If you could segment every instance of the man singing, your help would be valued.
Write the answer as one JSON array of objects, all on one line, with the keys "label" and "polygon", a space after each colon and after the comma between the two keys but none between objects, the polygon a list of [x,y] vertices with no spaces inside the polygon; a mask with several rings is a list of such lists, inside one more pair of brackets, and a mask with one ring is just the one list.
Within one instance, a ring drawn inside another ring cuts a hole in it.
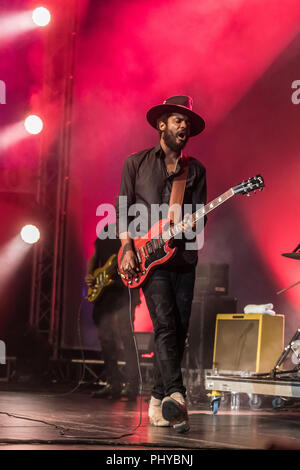
[{"label": "man singing", "polygon": [[[182,151],[189,139],[203,131],[205,124],[203,119],[192,110],[192,99],[187,96],[174,96],[167,99],[163,104],[152,107],[147,114],[147,119],[151,126],[158,130],[160,141],[156,147],[144,150],[128,157],[124,165],[119,196],[116,206],[118,227],[123,251],[120,268],[124,275],[135,278],[139,273],[139,264],[131,240],[136,237],[127,227],[124,231],[124,222],[120,214],[128,211],[132,205],[142,204],[148,211],[145,234],[153,224],[151,217],[151,209],[154,205],[169,204],[174,177],[181,174],[187,166],[187,175],[183,203],[183,208],[187,205],[192,208],[197,205],[206,203],[206,175],[204,166],[194,158],[184,155]],[[188,249],[187,239],[183,238],[174,242],[177,247],[176,253],[172,259],[155,269],[142,287],[153,325],[155,344],[154,384],[151,396],[148,413],[151,424],[157,426],[173,426],[176,431],[183,432],[189,430],[188,416],[185,398],[186,394],[181,372],[181,366],[188,329],[192,303],[197,259],[197,248]]]}]

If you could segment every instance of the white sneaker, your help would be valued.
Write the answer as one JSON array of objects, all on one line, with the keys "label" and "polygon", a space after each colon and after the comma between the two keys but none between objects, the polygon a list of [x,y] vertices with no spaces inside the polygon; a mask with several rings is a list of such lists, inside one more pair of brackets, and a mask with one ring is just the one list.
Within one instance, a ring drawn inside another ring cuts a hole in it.
[{"label": "white sneaker", "polygon": [[166,420],[168,420],[175,430],[180,433],[188,431],[190,429],[189,425],[187,409],[185,399],[180,392],[174,392],[169,396],[164,398],[162,402],[162,417]]},{"label": "white sneaker", "polygon": [[169,422],[163,418],[162,413],[162,400],[156,399],[155,397],[151,396],[150,402],[149,404],[148,415],[150,420],[150,424],[156,426],[164,427],[171,426]]}]

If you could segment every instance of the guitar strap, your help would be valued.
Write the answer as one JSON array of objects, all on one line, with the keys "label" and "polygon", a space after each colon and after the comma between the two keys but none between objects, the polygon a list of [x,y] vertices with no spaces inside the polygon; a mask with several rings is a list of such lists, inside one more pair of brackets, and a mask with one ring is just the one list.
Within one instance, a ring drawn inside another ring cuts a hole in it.
[{"label": "guitar strap", "polygon": [[[183,171],[178,174],[178,175],[174,177],[172,187],[169,203],[169,208],[168,217],[171,224],[175,224],[179,222],[184,195],[185,190],[188,171],[188,163],[186,162],[183,167]],[[172,206],[177,205],[174,207]]]}]

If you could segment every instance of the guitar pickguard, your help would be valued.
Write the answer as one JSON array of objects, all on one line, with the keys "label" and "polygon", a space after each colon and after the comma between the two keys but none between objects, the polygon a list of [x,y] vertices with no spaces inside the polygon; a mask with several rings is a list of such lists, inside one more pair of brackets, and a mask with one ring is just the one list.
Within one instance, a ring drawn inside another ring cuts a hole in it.
[{"label": "guitar pickguard", "polygon": [[145,261],[145,269],[147,270],[149,269],[151,265],[160,260],[164,259],[169,253],[166,252],[164,248],[164,246],[161,247],[157,249],[151,254],[148,257]]}]

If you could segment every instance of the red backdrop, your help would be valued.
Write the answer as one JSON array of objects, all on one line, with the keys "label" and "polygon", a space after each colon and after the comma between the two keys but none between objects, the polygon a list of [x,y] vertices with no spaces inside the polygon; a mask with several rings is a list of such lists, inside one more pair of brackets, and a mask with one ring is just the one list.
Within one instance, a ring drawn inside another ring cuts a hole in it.
[{"label": "red backdrop", "polygon": [[[187,150],[207,167],[208,195],[210,199],[249,176],[260,172],[266,180],[266,190],[250,198],[237,197],[210,216],[205,235],[205,247],[200,253],[200,260],[230,263],[230,294],[237,296],[240,311],[246,303],[273,302],[276,312],[285,314],[288,334],[299,326],[300,288],[296,287],[278,297],[275,292],[299,280],[300,261],[288,260],[281,253],[293,250],[300,241],[299,230],[299,124],[300,106],[292,103],[292,81],[299,79],[300,39],[299,35],[300,5],[298,0],[210,0],[182,2],[177,0],[152,1],[90,0],[81,3],[76,63],[73,132],[71,159],[67,249],[65,318],[74,318],[84,286],[83,279],[86,260],[92,253],[97,223],[96,209],[100,203],[113,203],[118,192],[123,162],[130,153],[157,144],[157,133],[146,123],[145,114],[150,107],[175,94],[187,94],[193,97],[195,110],[204,116],[207,124],[205,132],[189,142]],[[20,53],[10,62],[12,49],[1,50],[2,79],[7,81],[9,96],[6,121],[14,122],[18,120],[10,107],[25,93],[29,104],[40,106],[38,92],[42,82],[43,49],[35,32],[17,40]],[[34,159],[29,142],[24,149],[30,156],[27,161],[22,152],[13,147],[10,161],[5,151],[6,167],[19,161],[24,170],[31,173]],[[88,312],[82,326],[85,344],[92,346],[97,344],[95,332]],[[151,325],[143,307],[136,314],[136,330],[147,330]],[[43,106],[47,125],[55,130],[55,102]],[[76,334],[66,326],[70,333],[64,344],[71,344]],[[34,4],[24,0],[23,6]],[[50,9],[59,3],[52,1]]]}]

